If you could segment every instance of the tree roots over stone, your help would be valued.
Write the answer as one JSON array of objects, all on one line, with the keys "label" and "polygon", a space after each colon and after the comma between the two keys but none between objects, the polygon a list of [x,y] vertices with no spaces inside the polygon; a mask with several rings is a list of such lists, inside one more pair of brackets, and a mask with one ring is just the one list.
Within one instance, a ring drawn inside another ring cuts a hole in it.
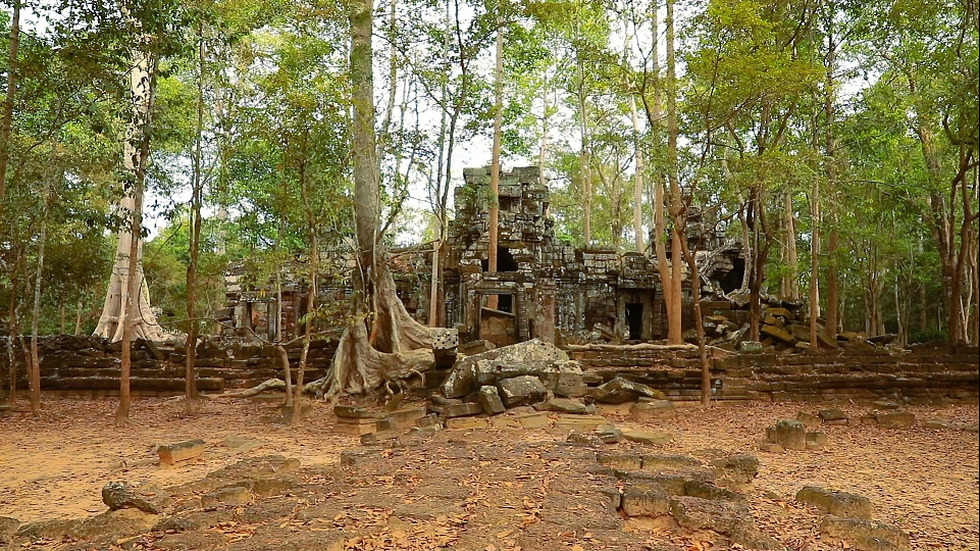
[{"label": "tree roots over stone", "polygon": [[375,315],[370,335],[363,320],[357,319],[350,324],[341,337],[331,368],[325,377],[305,386],[304,391],[332,401],[337,399],[341,394],[364,394],[384,386],[391,392],[403,389],[409,379],[431,369],[434,364],[433,343],[440,334],[451,330],[424,326],[411,317],[396,293],[394,281],[389,269],[385,266],[378,275],[375,290]]}]

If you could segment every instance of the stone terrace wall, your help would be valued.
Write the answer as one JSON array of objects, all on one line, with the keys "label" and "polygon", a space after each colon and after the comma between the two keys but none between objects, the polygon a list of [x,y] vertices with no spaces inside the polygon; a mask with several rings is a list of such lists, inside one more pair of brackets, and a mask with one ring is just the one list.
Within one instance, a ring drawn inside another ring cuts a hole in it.
[{"label": "stone terrace wall", "polygon": [[[42,338],[40,344],[41,387],[43,391],[56,391],[69,394],[94,395],[118,393],[120,345],[95,337],[58,336]],[[282,376],[281,364],[275,349],[267,346],[235,345],[217,349],[206,344],[198,347],[196,367],[198,389],[204,392],[214,392],[251,387],[269,378]],[[132,356],[131,387],[134,393],[141,395],[168,395],[184,393],[184,346],[152,348],[135,344]],[[336,341],[314,341],[311,346],[305,380],[310,381],[325,375],[336,348]],[[23,363],[18,364],[18,389],[27,389],[27,382]],[[297,366],[301,347],[297,345],[288,348],[291,365]],[[5,376],[8,371],[8,359],[5,352],[0,359],[0,372]],[[18,347],[18,359],[24,358]],[[0,341],[4,348],[7,343]]]},{"label": "stone terrace wall", "polygon": [[[976,401],[980,396],[979,356],[977,347],[951,354],[943,349],[912,350],[901,353],[884,350],[856,352],[841,351],[816,354],[729,354],[712,358],[712,391],[714,398],[723,400],[826,401],[849,399],[858,401],[901,397],[911,402],[952,401]],[[696,347],[665,348],[646,345],[627,346],[585,345],[568,347],[570,357],[581,362],[594,379],[608,380],[618,375],[653,386],[674,399],[698,399],[702,380]],[[114,394],[118,389],[120,347],[100,338],[61,336],[41,339],[42,390],[84,395]],[[271,377],[281,377],[280,363],[273,347],[242,345],[219,348],[200,346],[197,364],[198,387],[205,393],[251,387]],[[133,355],[132,390],[141,395],[170,395],[184,392],[184,352],[182,347],[158,348],[159,360],[148,347],[136,346]],[[336,341],[315,341],[311,348],[307,382],[325,375],[336,348]],[[0,354],[0,380],[8,373],[6,353]],[[300,346],[288,348],[292,366],[298,363]],[[19,390],[28,388],[23,366],[19,364]]]},{"label": "stone terrace wall", "polygon": [[[793,400],[826,401],[849,399],[862,401],[883,398],[903,398],[914,403],[938,401],[976,401],[980,396],[979,355],[977,348],[968,348],[953,354],[943,349],[897,352],[884,350],[858,353],[843,351],[814,354],[734,354],[712,358],[712,394],[717,399],[783,401]],[[587,371],[606,380],[618,375],[649,385],[676,399],[697,399],[700,395],[701,375],[697,349],[693,347],[668,350],[646,346],[620,347],[595,345],[570,347],[570,357],[581,362]]]}]

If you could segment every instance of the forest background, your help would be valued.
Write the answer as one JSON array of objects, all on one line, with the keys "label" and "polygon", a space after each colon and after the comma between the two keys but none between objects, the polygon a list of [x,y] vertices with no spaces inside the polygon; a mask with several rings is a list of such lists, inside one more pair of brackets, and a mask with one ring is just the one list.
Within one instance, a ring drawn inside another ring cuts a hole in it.
[{"label": "forest background", "polygon": [[[932,340],[978,343],[978,8],[976,0],[753,0],[696,2],[384,0],[374,5],[374,73],[382,235],[388,241],[444,242],[462,166],[488,165],[495,118],[500,114],[500,155],[506,164],[536,164],[548,175],[557,235],[568,243],[656,253],[657,245],[694,205],[712,213],[745,246],[750,265],[744,287],[808,303],[833,327],[875,335],[895,332],[902,344]],[[162,222],[143,246],[146,281],[164,329],[209,332],[209,313],[224,304],[224,275],[232,262],[245,265],[247,281],[268,283],[291,261],[315,258],[322,274],[342,274],[355,249],[353,105],[349,3],[336,1],[228,0],[4,0],[0,23],[4,31],[0,163],[0,329],[7,334],[91,333],[99,322],[120,231],[134,220],[116,205],[139,184],[151,199],[137,210]],[[138,118],[138,174],[125,148]]]}]

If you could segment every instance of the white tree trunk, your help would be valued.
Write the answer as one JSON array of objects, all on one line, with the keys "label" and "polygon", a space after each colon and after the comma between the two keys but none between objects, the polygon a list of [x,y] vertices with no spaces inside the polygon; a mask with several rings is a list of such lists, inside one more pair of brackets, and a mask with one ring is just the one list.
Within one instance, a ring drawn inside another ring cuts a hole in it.
[{"label": "white tree trunk", "polygon": [[[94,335],[110,339],[114,342],[121,340],[127,297],[127,283],[129,272],[129,258],[133,237],[130,224],[126,224],[119,232],[114,266],[109,283],[102,313]],[[141,53],[131,72],[131,88],[133,100],[134,116],[128,125],[124,145],[124,165],[128,173],[135,174],[140,165],[139,148],[141,133],[145,130],[144,122],[148,116],[151,97],[150,74],[150,59]],[[136,276],[138,282],[137,315],[134,321],[134,336],[148,340],[162,341],[172,337],[163,331],[150,307],[148,287],[143,276],[142,261],[142,242],[137,242]],[[121,199],[118,209],[125,219],[131,219],[134,214],[135,199],[130,189]]]}]

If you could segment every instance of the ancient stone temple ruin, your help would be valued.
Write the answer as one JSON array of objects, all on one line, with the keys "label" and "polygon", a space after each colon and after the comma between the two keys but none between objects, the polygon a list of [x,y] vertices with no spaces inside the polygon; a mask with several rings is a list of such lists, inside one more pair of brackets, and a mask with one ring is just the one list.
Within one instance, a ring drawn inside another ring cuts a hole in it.
[{"label": "ancient stone temple ruin", "polygon": [[[464,337],[487,340],[497,345],[510,344],[536,337],[549,342],[604,338],[625,341],[647,341],[665,336],[666,328],[659,277],[651,257],[637,253],[618,253],[613,249],[597,247],[577,248],[556,240],[549,210],[549,192],[536,167],[519,167],[501,175],[499,189],[498,271],[488,273],[489,211],[492,200],[489,188],[489,167],[464,170],[464,183],[455,193],[456,217],[451,226],[445,269],[446,291],[446,326],[457,326]],[[688,231],[700,249],[712,252],[699,255],[699,264],[705,264],[702,284],[708,296],[730,291],[740,285],[744,263],[739,256],[741,248],[724,242],[724,236],[698,215]],[[498,295],[498,309],[487,309],[487,297]],[[728,300],[716,306],[728,309]],[[689,281],[685,299],[690,302]]]},{"label": "ancient stone temple ruin", "polygon": [[[449,228],[448,243],[442,249],[440,261],[444,283],[442,326],[459,328],[462,341],[483,339],[500,346],[537,338],[558,344],[590,341],[645,342],[666,337],[666,324],[662,292],[653,257],[635,252],[621,253],[607,247],[577,248],[556,238],[550,210],[549,191],[536,166],[518,167],[502,174],[499,188],[498,271],[488,272],[490,190],[489,167],[464,169],[464,184],[455,190],[456,216]],[[276,335],[276,314],[280,312],[284,337],[294,335],[304,307],[305,284],[287,274],[304,272],[300,266],[288,266],[282,285],[282,308],[277,310],[278,295],[270,285],[245,285],[241,266],[234,266],[227,276],[228,307],[215,316],[230,326],[271,339]],[[747,311],[735,311],[726,294],[740,287],[744,266],[740,245],[727,240],[710,217],[693,207],[689,214],[688,237],[690,249],[697,250],[706,315],[715,315],[740,328],[747,320]],[[431,251],[408,248],[393,250],[391,265],[398,293],[410,313],[425,321],[430,308]],[[350,294],[343,277],[320,277],[319,302],[344,301]],[[684,281],[684,327],[692,327],[690,281]],[[498,308],[487,308],[488,298],[496,295]]]}]

